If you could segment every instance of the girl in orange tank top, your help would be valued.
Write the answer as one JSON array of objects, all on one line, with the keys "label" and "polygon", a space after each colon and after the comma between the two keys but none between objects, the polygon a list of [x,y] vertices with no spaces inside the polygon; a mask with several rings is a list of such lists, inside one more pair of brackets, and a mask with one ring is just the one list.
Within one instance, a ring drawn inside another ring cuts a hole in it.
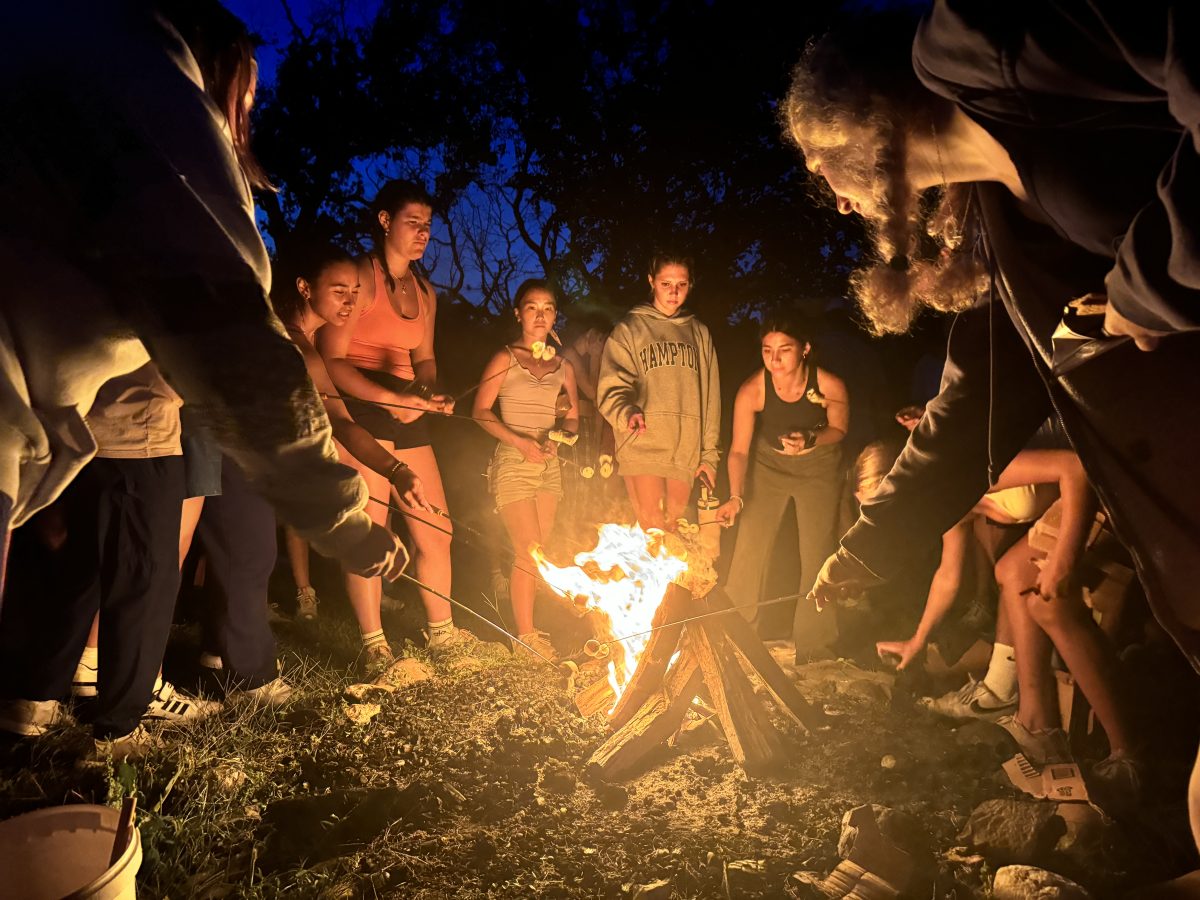
[{"label": "girl in orange tank top", "polygon": [[349,342],[346,359],[359,369],[389,372],[399,378],[411,382],[416,379],[412,359],[412,351],[420,346],[426,331],[426,317],[415,276],[411,272],[397,283],[397,300],[403,309],[406,299],[415,305],[415,312],[411,317],[399,312],[389,299],[386,280],[381,263],[376,257],[370,257],[374,286],[374,301],[359,313],[355,331]]},{"label": "girl in orange tank top", "polygon": [[[430,235],[433,202],[421,186],[394,180],[383,186],[372,204],[374,243],[372,254],[359,259],[360,297],[345,327],[321,330],[316,339],[327,369],[357,423],[412,469],[424,486],[428,503],[444,512],[448,506],[438,463],[431,446],[428,422],[430,414],[453,412],[453,399],[434,392],[438,371],[434,354],[435,298],[431,288],[411,267],[423,257]],[[477,639],[455,626],[450,603],[441,596],[451,594],[450,518],[421,510],[404,513],[412,548],[412,574],[422,585],[420,591],[426,614],[429,649],[439,651],[454,644],[474,643]],[[393,659],[381,625],[382,581],[378,578],[369,579],[346,575],[346,588],[360,625],[368,670],[386,669]],[[375,502],[368,503],[367,511],[378,524],[388,524],[388,504],[397,505],[387,480],[347,455],[342,459],[361,473]]]}]

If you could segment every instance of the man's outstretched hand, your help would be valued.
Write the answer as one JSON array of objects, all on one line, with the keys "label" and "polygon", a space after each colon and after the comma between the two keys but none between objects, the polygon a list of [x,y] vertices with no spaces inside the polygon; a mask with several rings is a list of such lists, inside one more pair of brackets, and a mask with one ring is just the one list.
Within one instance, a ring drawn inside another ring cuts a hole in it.
[{"label": "man's outstretched hand", "polygon": [[822,567],[807,598],[814,601],[818,610],[824,610],[828,605],[862,593],[866,588],[878,583],[880,579],[873,574],[844,550],[839,548],[837,552],[828,558]]}]

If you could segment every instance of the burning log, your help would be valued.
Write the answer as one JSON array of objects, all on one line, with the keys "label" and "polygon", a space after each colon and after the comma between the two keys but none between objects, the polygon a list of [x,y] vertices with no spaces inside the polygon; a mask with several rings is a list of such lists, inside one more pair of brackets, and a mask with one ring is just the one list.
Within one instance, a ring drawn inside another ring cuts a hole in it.
[{"label": "burning log", "polygon": [[[728,612],[717,620],[748,666],[761,678],[781,709],[808,733],[823,726],[827,722],[824,713],[807,702],[775,661],[745,619],[737,612]],[[733,606],[722,589],[716,588],[705,597],[707,604],[712,610],[733,610]]]},{"label": "burning log", "polygon": [[782,760],[784,752],[781,736],[757,701],[748,678],[731,651],[719,625],[708,619],[703,624],[688,630],[688,651],[696,657],[734,759],[746,770],[753,773],[769,770]]},{"label": "burning log", "polygon": [[677,585],[671,584],[652,621],[651,627],[658,629],[652,633],[633,674],[610,717],[612,727],[619,729],[631,719],[650,695],[660,687],[672,657],[676,650],[684,625],[672,624],[698,612],[691,594]]},{"label": "burning log", "polygon": [[[611,680],[596,682],[575,698],[582,715],[589,715],[610,707],[611,735],[595,752],[588,765],[603,779],[616,780],[633,773],[650,753],[678,731],[699,689],[705,686],[735,761],[752,773],[770,768],[784,758],[783,739],[754,690],[746,670],[761,677],[782,709],[808,732],[824,723],[822,714],[806,702],[723,594],[713,591],[716,579],[711,551],[703,546],[699,527],[676,534],[642,530],[634,526],[603,525],[596,550],[575,555],[575,567],[558,567],[535,551],[539,569],[554,590],[597,612],[595,632],[599,643],[612,645]],[[616,660],[624,643],[636,666],[627,678]],[[620,638],[610,631],[619,619]]]},{"label": "burning log", "polygon": [[604,780],[618,780],[634,773],[639,767],[645,756],[668,740],[679,728],[702,681],[702,674],[696,659],[691,653],[683,653],[676,661],[660,685],[629,717],[623,726],[614,732],[593,754],[588,765]]}]

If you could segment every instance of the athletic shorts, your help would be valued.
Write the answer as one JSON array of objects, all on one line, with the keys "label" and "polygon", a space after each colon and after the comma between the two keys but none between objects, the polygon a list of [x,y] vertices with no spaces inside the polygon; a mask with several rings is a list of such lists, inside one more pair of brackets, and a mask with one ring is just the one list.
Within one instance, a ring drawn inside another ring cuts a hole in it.
[{"label": "athletic shorts", "polygon": [[[406,424],[399,421],[393,414],[391,408],[346,396],[345,403],[354,420],[378,440],[390,442],[398,449],[408,449],[430,445],[431,441],[427,416],[423,415],[413,422]],[[382,387],[397,392],[404,392],[410,389],[412,382],[389,373],[359,368],[361,374]]]}]

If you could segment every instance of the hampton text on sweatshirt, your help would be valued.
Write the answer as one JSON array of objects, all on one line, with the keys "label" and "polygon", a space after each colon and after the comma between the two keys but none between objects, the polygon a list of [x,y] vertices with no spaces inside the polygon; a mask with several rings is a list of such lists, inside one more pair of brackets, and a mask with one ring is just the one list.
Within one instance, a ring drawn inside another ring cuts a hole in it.
[{"label": "hampton text on sweatshirt", "polygon": [[[648,304],[633,308],[613,330],[605,345],[597,390],[598,409],[616,431],[620,470],[623,475],[647,474],[691,482],[701,462],[716,468],[719,461],[720,399],[718,364],[709,330],[690,313],[680,312],[669,318]],[[647,427],[644,434],[627,440],[629,417],[639,409],[644,413]]]}]

